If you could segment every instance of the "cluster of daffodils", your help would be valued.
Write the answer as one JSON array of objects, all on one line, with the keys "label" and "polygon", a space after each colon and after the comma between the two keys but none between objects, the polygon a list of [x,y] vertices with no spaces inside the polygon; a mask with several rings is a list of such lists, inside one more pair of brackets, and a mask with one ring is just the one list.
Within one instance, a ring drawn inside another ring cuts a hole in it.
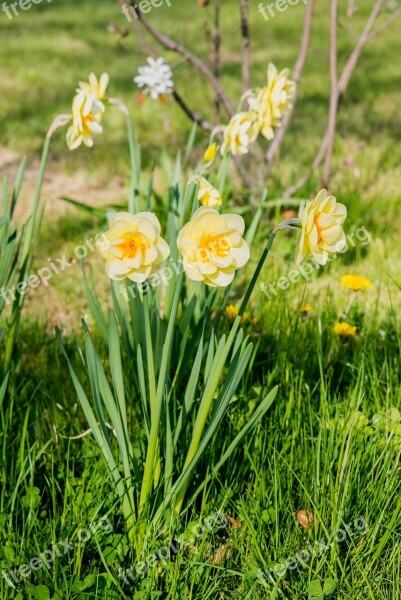
[{"label": "cluster of daffodils", "polygon": [[107,73],[103,73],[99,79],[91,72],[88,82],[80,82],[78,89],[72,103],[72,114],[70,118],[72,123],[68,129],[66,138],[69,149],[73,150],[79,147],[83,142],[87,147],[92,147],[94,142],[94,135],[102,133],[101,121],[105,110],[106,92],[109,81],[109,77]]},{"label": "cluster of daffodils", "polygon": [[[202,207],[197,210],[191,219],[182,229],[177,240],[179,250],[183,257],[183,263],[186,274],[192,281],[202,281],[211,287],[224,287],[232,282],[236,270],[246,264],[250,256],[249,248],[242,236],[245,226],[241,216],[230,214],[220,215],[214,208]],[[118,212],[112,218],[109,229],[98,244],[99,251],[106,261],[106,272],[112,280],[123,280],[127,278],[137,283],[143,283],[156,272],[162,262],[166,260],[170,254],[170,249],[166,242],[160,235],[161,230],[159,221],[153,213],[143,212],[134,215],[124,212]]]},{"label": "cluster of daffodils", "polygon": [[279,127],[282,119],[291,107],[291,102],[295,87],[295,83],[289,79],[289,70],[285,69],[279,72],[273,64],[269,64],[267,72],[267,83],[265,87],[253,90],[248,90],[244,96],[248,102],[249,110],[234,115],[224,130],[224,141],[221,148],[222,155],[229,150],[234,157],[248,154],[250,145],[255,142],[260,134],[270,141],[274,136],[274,128]]},{"label": "cluster of daffodils", "polygon": [[[221,214],[211,206],[201,206],[179,232],[177,243],[178,249],[183,259],[183,267],[188,278],[193,281],[202,282],[211,287],[226,287],[233,281],[236,271],[245,265],[250,259],[250,249],[243,237],[245,226],[243,218],[236,214]],[[159,220],[152,212],[142,212],[135,215],[123,212],[114,214],[108,231],[103,237],[99,249],[106,261],[106,269],[110,278],[116,280],[130,279],[140,284],[153,275],[170,253],[170,248],[160,235],[161,231]],[[343,246],[345,236],[341,227],[346,215],[345,207],[323,189],[313,201],[307,202],[301,213],[300,218],[293,220],[301,225],[301,240],[297,260],[301,260],[311,252],[323,265],[327,261],[328,253],[339,251]],[[200,189],[200,195],[205,195],[206,187]],[[283,228],[284,222],[275,231]]]}]

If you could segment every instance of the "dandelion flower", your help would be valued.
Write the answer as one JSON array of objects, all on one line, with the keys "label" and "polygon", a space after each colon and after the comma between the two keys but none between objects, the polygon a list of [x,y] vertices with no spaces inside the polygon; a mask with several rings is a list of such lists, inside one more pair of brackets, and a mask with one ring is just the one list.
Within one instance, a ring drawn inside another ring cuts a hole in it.
[{"label": "dandelion flower", "polygon": [[346,275],[341,278],[341,284],[350,290],[357,291],[364,289],[370,288],[372,286],[372,282],[366,278],[362,276],[354,275]]},{"label": "dandelion flower", "polygon": [[231,324],[234,323],[235,320],[238,315],[239,310],[236,306],[232,305],[230,305],[226,307],[225,311],[228,319]]},{"label": "dandelion flower", "polygon": [[346,244],[345,236],[342,226],[346,218],[347,212],[346,208],[343,204],[337,203],[335,197],[327,194],[326,190],[322,189],[312,201],[308,201],[300,211],[299,215],[301,222],[302,233],[296,261],[299,265],[302,261],[310,252],[320,265],[325,265],[327,261],[330,252],[339,252],[343,250]]},{"label": "dandelion flower", "polygon": [[250,251],[248,245],[242,237],[245,227],[244,219],[240,216],[233,214],[219,214],[214,208],[203,206],[194,213],[191,219],[182,229],[178,236],[177,245],[182,256],[184,269],[190,280],[201,281],[212,287],[224,287],[230,284],[234,277],[236,270],[244,266],[250,258]]},{"label": "dandelion flower", "polygon": [[112,218],[109,230],[102,236],[102,240],[98,244],[98,250],[106,261],[106,270],[109,277],[113,280],[122,280],[126,278],[138,283],[144,282],[170,254],[170,249],[167,243],[160,235],[160,224],[156,216],[149,212],[141,212],[134,215],[126,212],[117,212]]},{"label": "dandelion flower", "polygon": [[312,308],[309,304],[305,304],[307,305],[302,306],[301,311],[301,313],[309,313],[312,309]]},{"label": "dandelion flower", "polygon": [[174,85],[172,79],[172,71],[169,65],[165,64],[162,57],[155,59],[151,57],[148,57],[146,66],[139,67],[138,71],[139,75],[134,78],[134,82],[138,85],[139,88],[143,88],[143,93],[150,95],[152,99],[156,100],[166,94],[172,94]]},{"label": "dandelion flower", "polygon": [[335,334],[341,337],[354,337],[357,331],[357,327],[349,324],[345,322],[338,322],[334,324],[333,330]]},{"label": "dandelion flower", "polygon": [[[233,324],[238,315],[239,311],[238,307],[237,307],[233,305],[230,305],[225,308],[226,315],[230,324]],[[241,324],[243,324],[247,321],[248,317],[248,312],[245,311],[241,319]]]}]

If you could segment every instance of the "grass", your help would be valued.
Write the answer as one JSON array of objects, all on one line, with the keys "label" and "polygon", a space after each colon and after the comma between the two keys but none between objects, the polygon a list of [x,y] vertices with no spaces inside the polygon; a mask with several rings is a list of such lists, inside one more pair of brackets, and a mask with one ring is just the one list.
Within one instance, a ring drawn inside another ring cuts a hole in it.
[{"label": "grass", "polygon": [[[188,511],[178,527],[185,543],[176,555],[128,588],[117,572],[130,568],[135,558],[99,452],[90,434],[77,439],[87,428],[53,332],[54,324],[64,326],[64,339],[79,375],[84,378],[79,318],[89,312],[78,265],[32,296],[21,326],[18,362],[12,389],[12,402],[0,413],[0,568],[9,572],[58,544],[61,556],[23,580],[19,592],[0,579],[0,600],[111,598],[224,599],[307,598],[312,582],[336,582],[335,599],[398,599],[401,578],[399,472],[401,447],[400,386],[400,298],[401,266],[399,258],[400,208],[399,124],[395,114],[401,98],[397,85],[401,68],[395,57],[397,25],[367,45],[339,116],[332,189],[349,210],[347,233],[364,226],[372,237],[369,246],[358,245],[325,268],[267,300],[263,293],[255,293],[245,328],[257,347],[251,364],[226,417],[225,430],[210,446],[204,467],[223,453],[225,444],[251,415],[261,391],[279,384],[279,393],[267,416]],[[1,13],[2,65],[2,145],[16,154],[28,152],[34,166],[44,134],[54,115],[68,110],[75,84],[91,70],[110,72],[113,93],[129,105],[144,152],[144,164],[147,172],[167,144],[170,157],[183,148],[191,125],[172,103],[166,108],[155,104],[135,105],[132,78],[143,58],[132,34],[122,47],[106,29],[110,20],[126,26],[115,2],[82,2],[41,3],[11,22]],[[326,6],[319,3],[309,59],[294,120],[268,183],[269,199],[275,199],[312,161],[326,123],[327,105],[328,22]],[[97,180],[106,186],[117,176],[127,181],[128,155],[123,119],[115,113],[92,152],[67,153],[61,134],[52,146],[52,171],[63,174],[61,195],[70,196],[69,184],[77,171],[83,178],[82,201],[89,181]],[[300,5],[266,23],[253,9],[251,23],[254,43],[253,81],[263,81],[266,63],[271,60],[282,66],[293,64],[298,51],[302,11]],[[102,219],[76,211],[49,215],[43,230],[35,267],[41,268],[49,257],[66,255],[71,259],[74,246],[103,227]],[[205,56],[208,50],[197,5],[181,1],[150,15],[168,34],[189,43]],[[223,82],[234,101],[240,94],[237,2],[227,0],[223,7],[225,39]],[[351,272],[363,274],[373,280],[373,288],[357,295],[347,318],[359,328],[355,338],[339,339],[331,330],[349,302],[349,293],[339,284],[340,275]],[[294,237],[281,232],[260,278],[267,285],[288,274],[294,255]],[[200,80],[195,82],[188,65],[176,63],[175,78],[180,91],[201,112],[213,99]],[[328,547],[298,568],[263,580],[257,575],[322,540]],[[219,508],[229,517],[228,527],[214,527],[202,539],[194,536],[194,526]],[[280,218],[281,208],[265,213],[245,278],[253,271],[266,231]],[[139,429],[136,390],[130,383],[130,428],[139,440],[144,433]],[[101,262],[90,256],[100,294],[106,304],[110,298]],[[362,516],[368,526],[336,542],[334,533],[353,523]],[[97,527],[86,542],[81,532],[107,515],[113,532]],[[341,32],[340,53],[342,64],[353,45],[352,38]],[[365,0],[351,24],[359,30],[371,4]],[[313,513],[313,520],[306,529],[294,517],[301,510]],[[190,162],[194,165],[207,140],[198,132],[198,143]],[[170,542],[155,532],[151,540],[154,551]],[[156,168],[156,187],[165,195],[163,168]],[[243,202],[243,191],[235,187],[231,200],[233,205]],[[243,282],[240,277],[231,301],[239,304]],[[302,190],[304,195],[317,190],[317,177]],[[307,317],[299,310],[306,302],[313,308]],[[122,201],[124,186],[116,192],[116,200]],[[64,553],[61,541],[74,547]],[[220,326],[228,330],[227,319]]]}]

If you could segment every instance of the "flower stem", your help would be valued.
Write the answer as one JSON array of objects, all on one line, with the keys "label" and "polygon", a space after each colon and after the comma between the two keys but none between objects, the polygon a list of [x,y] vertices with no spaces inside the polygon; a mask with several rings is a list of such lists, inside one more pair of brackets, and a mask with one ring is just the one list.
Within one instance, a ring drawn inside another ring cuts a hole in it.
[{"label": "flower stem", "polygon": [[[208,381],[203,395],[194,427],[193,437],[188,452],[183,469],[184,473],[190,467],[191,463],[195,456],[202,438],[203,433],[213,402],[214,397],[219,381],[222,372],[232,347],[235,341],[237,333],[241,323],[241,320],[260,273],[274,240],[276,233],[273,231],[270,235],[265,248],[259,260],[258,264],[239,310],[239,312],[232,326],[231,331],[215,369]],[[190,472],[184,480],[175,500],[174,512],[177,517],[180,514],[190,479]]]},{"label": "flower stem", "polygon": [[[44,143],[39,171],[33,199],[32,212],[31,218],[28,222],[27,227],[27,231],[21,255],[21,267],[19,273],[19,281],[24,281],[31,268],[33,259],[34,250],[38,239],[43,213],[43,208],[39,208],[42,187],[48,156],[51,136],[47,135]],[[4,356],[5,374],[10,366],[17,333],[20,319],[20,314],[25,295],[19,294],[13,304],[11,319],[11,323],[8,330]]]},{"label": "flower stem", "polygon": [[137,202],[139,179],[139,174],[140,170],[137,163],[138,156],[136,150],[137,150],[133,132],[132,122],[129,114],[127,114],[126,118],[129,146],[131,171],[130,180],[130,185],[128,205],[128,211],[133,214],[140,211]]},{"label": "flower stem", "polygon": [[258,278],[263,267],[265,261],[270,250],[274,240],[276,236],[276,229],[272,232],[271,232],[264,250],[260,258],[257,266],[252,278],[250,285],[249,285],[241,305],[238,313],[238,317],[242,317],[245,311],[251,295],[256,284]]}]

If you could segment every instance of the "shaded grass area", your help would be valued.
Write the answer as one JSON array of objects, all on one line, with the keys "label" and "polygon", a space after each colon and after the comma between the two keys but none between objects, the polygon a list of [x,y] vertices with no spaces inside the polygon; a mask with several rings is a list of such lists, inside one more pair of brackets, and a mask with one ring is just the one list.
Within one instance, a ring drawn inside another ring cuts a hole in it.
[{"label": "shaded grass area", "polygon": [[[398,598],[400,570],[399,528],[399,462],[401,450],[401,415],[395,408],[400,405],[400,345],[395,316],[390,313],[383,322],[366,324],[357,338],[339,340],[330,329],[336,312],[329,306],[318,315],[311,313],[308,318],[276,304],[263,324],[244,325],[259,349],[230,409],[221,435],[215,439],[204,459],[204,467],[224,451],[225,439],[230,440],[255,408],[261,390],[280,384],[279,396],[265,420],[232,459],[218,479],[212,481],[196,504],[192,504],[179,529],[187,544],[160,569],[152,569],[128,588],[118,576],[120,566],[125,572],[134,561],[105,473],[103,463],[90,436],[69,440],[86,429],[54,340],[31,326],[22,332],[21,352],[26,357],[18,377],[19,386],[12,408],[4,415],[0,437],[2,452],[1,525],[2,567],[9,571],[29,561],[54,543],[68,538],[73,549],[57,558],[49,571],[42,569],[30,575],[21,588],[28,591],[27,583],[46,586],[54,598],[119,598],[118,581],[127,597],[144,598],[306,598],[311,580],[337,582],[336,598]],[[213,514],[217,507],[223,507],[230,524],[194,540],[191,532],[202,516]],[[114,531],[99,530],[86,541],[81,543],[79,531],[107,514]],[[273,572],[284,561],[311,547],[316,553],[280,575]],[[136,393],[128,387],[127,396],[131,398],[131,429],[138,440]],[[293,515],[299,510],[310,511],[314,517],[308,528],[302,527]],[[80,373],[76,340],[71,340],[69,350]],[[2,599],[16,598],[3,578]],[[21,422],[20,435],[12,435],[10,420],[13,411],[13,423]],[[155,534],[153,545],[155,550],[167,543]],[[366,525],[358,529],[353,525],[359,517]],[[352,533],[338,534],[339,528],[346,532],[349,525]],[[265,583],[256,573],[264,571]],[[228,330],[227,320],[220,326]]]}]

